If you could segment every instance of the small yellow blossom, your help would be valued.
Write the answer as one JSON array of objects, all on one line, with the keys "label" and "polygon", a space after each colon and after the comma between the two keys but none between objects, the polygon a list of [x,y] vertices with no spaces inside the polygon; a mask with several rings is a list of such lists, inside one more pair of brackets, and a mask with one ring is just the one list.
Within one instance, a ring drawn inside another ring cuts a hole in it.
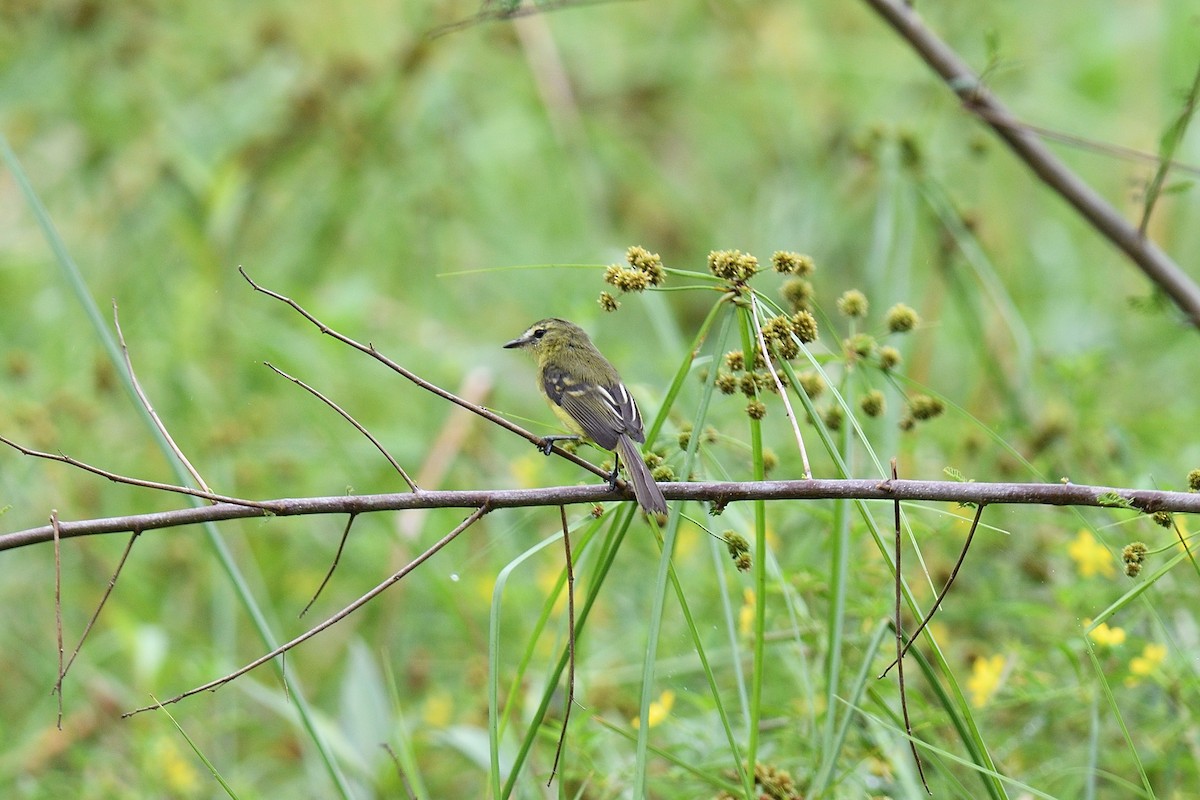
[{"label": "small yellow blossom", "polygon": [[1081,529],[1069,547],[1068,554],[1076,563],[1080,575],[1085,578],[1100,574],[1106,577],[1111,577],[1115,575],[1114,557],[1110,551],[1096,540],[1090,530]]},{"label": "small yellow blossom", "polygon": [[426,698],[422,712],[423,721],[432,728],[443,728],[448,726],[452,719],[453,709],[453,697],[448,691],[435,691]]},{"label": "small yellow blossom", "polygon": [[997,654],[990,657],[979,657],[973,662],[971,675],[967,681],[967,689],[971,696],[972,705],[981,709],[990,699],[998,689],[1005,670],[1006,660],[1003,655]]},{"label": "small yellow blossom", "polygon": [[739,623],[738,628],[741,635],[746,637],[750,636],[754,628],[755,617],[756,613],[755,602],[755,593],[753,589],[745,588],[743,592],[743,604],[739,612]]},{"label": "small yellow blossom", "polygon": [[[648,727],[654,727],[664,721],[669,714],[673,706],[675,698],[675,693],[670,690],[665,690],[660,696],[658,700],[652,701],[648,710]],[[631,723],[635,729],[640,727],[640,718],[632,718]]]},{"label": "small yellow blossom", "polygon": [[160,740],[154,745],[155,760],[160,771],[163,784],[173,796],[182,796],[195,793],[200,787],[199,775],[190,757],[185,755],[172,740]]},{"label": "small yellow blossom", "polygon": [[1124,629],[1119,627],[1111,627],[1106,623],[1101,623],[1091,630],[1088,634],[1093,641],[1102,646],[1115,647],[1124,643],[1126,639],[1126,633]]},{"label": "small yellow blossom", "polygon": [[1165,645],[1155,644],[1148,644],[1143,649],[1142,654],[1133,658],[1130,662],[1130,675],[1125,681],[1127,685],[1132,686],[1137,684],[1139,678],[1148,676],[1154,672],[1165,659],[1167,651]]}]

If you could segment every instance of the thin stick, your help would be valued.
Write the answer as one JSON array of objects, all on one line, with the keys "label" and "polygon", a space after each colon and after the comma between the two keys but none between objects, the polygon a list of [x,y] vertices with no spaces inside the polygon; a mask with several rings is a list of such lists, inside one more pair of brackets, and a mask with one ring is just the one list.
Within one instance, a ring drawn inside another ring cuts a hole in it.
[{"label": "thin stick", "polygon": [[[894,625],[896,634],[897,668],[897,676],[903,719],[911,751],[922,783],[927,793],[932,797],[932,793],[926,779],[913,734],[907,702],[902,659],[904,642],[902,623],[902,540],[900,503],[897,499],[894,503],[894,549],[895,571]],[[890,463],[892,480],[898,480],[897,460],[893,457]]]},{"label": "thin stick", "polygon": [[[608,5],[622,0],[552,0],[548,2],[528,5],[516,4],[511,6],[494,3],[489,3],[485,0],[483,9],[474,15],[436,27],[426,34],[426,39],[430,40],[487,22],[508,20],[555,11],[595,5]],[[499,7],[486,8],[490,5]]]},{"label": "thin stick", "polygon": [[175,703],[199,693],[216,689],[284,653],[342,620],[409,574],[492,509],[485,502],[454,529],[396,573],[329,618],[297,637],[233,672],[157,704],[138,708],[122,714],[122,718],[127,718],[139,713]]},{"label": "thin stick", "polygon": [[[327,325],[291,298],[259,285],[248,274],[243,267],[238,266],[239,272],[255,291],[273,298],[287,305],[315,326],[323,333],[375,359],[419,387],[470,411],[511,432],[526,439],[539,447],[543,446],[544,438],[530,432],[491,411],[454,394],[424,379],[378,351],[373,344],[362,344]],[[579,466],[607,479],[608,475],[597,466],[576,455],[553,446],[551,451]]]},{"label": "thin stick", "polygon": [[403,769],[398,757],[389,744],[384,743],[380,745],[388,754],[391,759],[405,791],[406,796],[411,800],[418,800]]},{"label": "thin stick", "polygon": [[55,613],[58,659],[58,678],[55,686],[60,689],[57,693],[57,729],[62,732],[63,710],[63,701],[61,687],[64,674],[64,643],[62,621],[61,588],[61,567],[60,530],[58,521],[57,510],[51,510],[50,521],[54,531],[55,592]]},{"label": "thin stick", "polygon": [[[114,323],[120,348],[129,378],[139,400],[169,447],[174,454],[203,491],[211,493],[210,488],[176,443],[147,397],[136,376],[119,321],[118,305],[115,298],[112,302]],[[218,502],[213,499],[209,502]]]},{"label": "thin stick", "polygon": [[[974,518],[967,537],[956,563],[946,583],[936,599],[931,609],[925,616],[918,627],[909,638],[898,656],[902,658],[931,620],[943,601],[956,577],[962,565],[980,521],[981,516],[984,508],[984,504],[978,504]],[[894,660],[878,677],[883,678],[892,667],[896,666],[898,662]]]},{"label": "thin stick", "polygon": [[84,630],[55,687],[55,691],[61,692],[62,683],[86,640],[111,594],[115,588],[115,584],[126,562],[134,543],[141,532],[135,530],[128,541],[117,566],[109,580],[104,593]]},{"label": "thin stick", "polygon": [[381,442],[347,412],[336,403],[308,384],[276,367],[269,362],[263,362],[266,367],[312,394],[340,415],[368,439],[399,474],[413,492],[419,492],[420,490],[417,485],[406,472],[384,447]]},{"label": "thin stick", "polygon": [[562,725],[550,776],[547,782],[547,787],[551,785],[556,774],[566,739],[568,722],[574,699],[575,673],[575,627],[574,582],[572,560],[565,506],[560,506],[560,516],[562,525],[567,579],[568,617],[568,657],[567,696],[565,704]]},{"label": "thin stick", "polygon": [[187,487],[128,477],[91,465],[67,455],[44,452],[25,447],[1,435],[0,442],[9,446],[27,456],[60,462],[105,478],[113,482],[150,489],[192,496],[220,503],[263,509],[268,508],[270,504],[242,499]]},{"label": "thin stick", "polygon": [[804,470],[804,476],[807,480],[812,478],[812,473],[802,435],[797,420],[786,391],[772,363],[771,354],[768,350],[758,319],[759,310],[756,297],[752,291],[750,297],[752,311],[750,315],[767,368],[776,386],[785,406],[786,414],[792,426],[801,453]]},{"label": "thin stick", "polygon": [[317,590],[298,616],[299,618],[303,618],[318,598],[332,576],[338,565],[350,530],[353,523],[356,518],[357,514],[350,514],[348,518],[340,541],[333,560]]}]

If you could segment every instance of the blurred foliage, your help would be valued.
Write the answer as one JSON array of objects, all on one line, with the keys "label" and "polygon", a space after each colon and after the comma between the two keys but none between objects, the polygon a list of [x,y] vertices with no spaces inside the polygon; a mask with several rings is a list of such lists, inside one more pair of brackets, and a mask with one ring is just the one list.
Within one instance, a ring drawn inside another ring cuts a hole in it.
[{"label": "blurred foliage", "polygon": [[[883,389],[887,410],[861,422],[880,457],[899,456],[902,477],[939,478],[948,466],[975,480],[1041,480],[1179,489],[1200,458],[1195,431],[1195,336],[1137,272],[1003,150],[862,3],[602,4],[426,36],[479,10],[464,4],[335,4],[0,1],[0,125],[103,309],[115,298],[139,378],[180,445],[216,490],[251,498],[400,491],[404,486],[362,437],[258,362],[272,361],[343,403],[409,469],[446,454],[443,488],[547,485],[590,478],[499,431],[471,422],[453,453],[429,452],[451,411],[248,288],[236,267],[451,391],[473,374],[491,388],[484,403],[549,432],[528,365],[498,346],[543,316],[565,316],[588,327],[652,416],[715,294],[663,292],[626,297],[616,318],[596,304],[603,269],[636,243],[662,254],[668,267],[701,271],[711,249],[810,253],[817,264],[814,304],[828,361],[854,333],[884,336],[883,313],[898,302],[917,309],[922,323],[904,339],[901,383],[873,382],[851,369],[841,389],[853,398]],[[1129,639],[1095,648],[1133,741],[1127,747],[1090,664],[1081,630],[1132,585],[1127,577],[1081,576],[1068,549],[1082,527],[1115,555],[1131,540],[1169,548],[1175,535],[1127,512],[991,508],[974,548],[934,630],[962,685],[978,674],[976,721],[1002,772],[1052,796],[1082,796],[1087,780],[1121,793],[1146,769],[1159,796],[1180,796],[1196,785],[1196,573],[1176,570],[1110,619]],[[119,712],[200,684],[257,656],[262,647],[206,544],[189,528],[144,534],[66,686],[64,732],[54,732],[54,566],[49,546],[0,556],[0,647],[9,668],[0,690],[0,783],[6,797],[215,796],[218,787],[164,714],[118,720]],[[487,786],[487,617],[497,573],[559,525],[549,510],[495,513],[382,598],[288,656],[358,797],[403,796],[403,780],[418,780],[432,797],[483,796]],[[1195,73],[1200,31],[1194,3],[1125,4],[1065,15],[1054,3],[920,5],[928,20],[1029,123],[1153,153]],[[7,172],[0,174],[0,434],[130,475],[168,481],[171,475],[63,279],[30,210]],[[831,504],[772,505],[768,535],[777,568],[767,602],[771,656],[761,759],[792,773],[802,791],[820,760],[812,733],[825,725]],[[342,519],[270,519],[221,526],[278,636],[292,637],[388,576],[462,518],[458,511],[358,519],[335,577],[309,618],[295,619],[332,559]],[[631,731],[639,706],[643,632],[659,551],[635,523],[580,643],[579,707],[569,732],[565,789],[590,797],[622,796],[634,747],[589,716]],[[242,797],[331,796],[332,785],[273,673],[266,670],[172,708],[176,720]],[[4,532],[44,524],[51,508],[69,520],[178,507],[181,501],[0,452],[0,506]],[[674,700],[651,744],[723,777],[732,768],[678,611],[668,600],[657,679]],[[893,681],[873,683],[837,764],[833,796],[902,795],[913,788],[907,744],[879,720],[896,701]],[[529,714],[562,629],[525,643],[561,569],[561,550],[550,546],[520,566],[504,589],[501,688],[525,651],[536,664],[506,702]],[[749,582],[698,527],[684,526],[674,562],[719,653],[721,617],[739,619]],[[890,574],[874,543],[856,527],[844,610],[844,675],[857,674],[870,632],[890,613]],[[68,650],[92,613],[126,541],[97,536],[63,545],[64,621]],[[909,581],[927,604],[952,567],[965,527],[941,508],[907,509],[924,565],[909,561]],[[1155,164],[1062,143],[1055,150],[1132,220]],[[1185,186],[1161,197],[1148,231],[1187,270],[1200,258],[1197,193]],[[743,403],[716,399],[710,476],[750,477]],[[909,685],[921,739],[957,754],[959,739],[913,669]],[[651,755],[652,796],[716,796],[717,789]],[[801,474],[789,428],[773,398],[763,428],[780,478]],[[945,417],[901,433],[904,390],[947,398]],[[945,758],[932,769],[938,797],[976,796],[978,776]],[[872,313],[855,331],[836,312],[837,298],[853,288],[869,297]],[[540,795],[553,745],[545,736],[517,796]],[[1193,125],[1174,158],[1200,165],[1200,136]],[[671,418],[657,446],[669,454],[686,417]],[[737,709],[734,673],[724,653],[720,674]],[[401,778],[383,742],[418,770]],[[714,528],[746,527],[734,508]],[[689,409],[701,386],[693,380],[677,408]],[[856,451],[855,474],[879,474]],[[1167,645],[1161,665],[1144,648]]]}]

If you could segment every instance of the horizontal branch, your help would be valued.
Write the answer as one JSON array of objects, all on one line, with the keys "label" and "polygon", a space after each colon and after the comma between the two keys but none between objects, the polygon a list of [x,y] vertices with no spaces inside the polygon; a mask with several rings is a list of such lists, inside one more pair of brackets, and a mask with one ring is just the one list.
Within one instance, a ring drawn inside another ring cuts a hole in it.
[{"label": "horizontal branch", "polygon": [[[905,480],[814,480],[659,483],[667,500],[685,500],[723,504],[748,500],[820,500],[835,499],[931,501],[983,504],[1124,507],[1147,513],[1166,512],[1200,513],[1200,494],[1058,483],[993,483]],[[596,485],[498,490],[435,491],[268,500],[251,506],[223,503],[195,508],[91,520],[59,521],[59,537],[64,538],[113,533],[135,532],[235,519],[330,514],[354,514],[412,509],[487,507],[497,509],[634,500],[632,493],[613,492],[605,483]],[[49,525],[0,535],[0,551],[51,541],[55,530]]]}]

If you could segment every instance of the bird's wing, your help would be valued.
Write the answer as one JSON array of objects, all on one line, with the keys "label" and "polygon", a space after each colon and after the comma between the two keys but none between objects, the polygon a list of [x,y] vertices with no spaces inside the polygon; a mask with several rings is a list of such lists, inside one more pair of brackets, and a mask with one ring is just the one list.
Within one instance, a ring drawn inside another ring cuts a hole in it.
[{"label": "bird's wing", "polygon": [[562,408],[580,427],[584,433],[604,449],[614,450],[622,433],[628,434],[634,441],[644,442],[643,424],[635,402],[624,385],[619,381],[609,387],[579,379],[555,367],[546,367],[542,373],[543,387],[547,397]]}]

